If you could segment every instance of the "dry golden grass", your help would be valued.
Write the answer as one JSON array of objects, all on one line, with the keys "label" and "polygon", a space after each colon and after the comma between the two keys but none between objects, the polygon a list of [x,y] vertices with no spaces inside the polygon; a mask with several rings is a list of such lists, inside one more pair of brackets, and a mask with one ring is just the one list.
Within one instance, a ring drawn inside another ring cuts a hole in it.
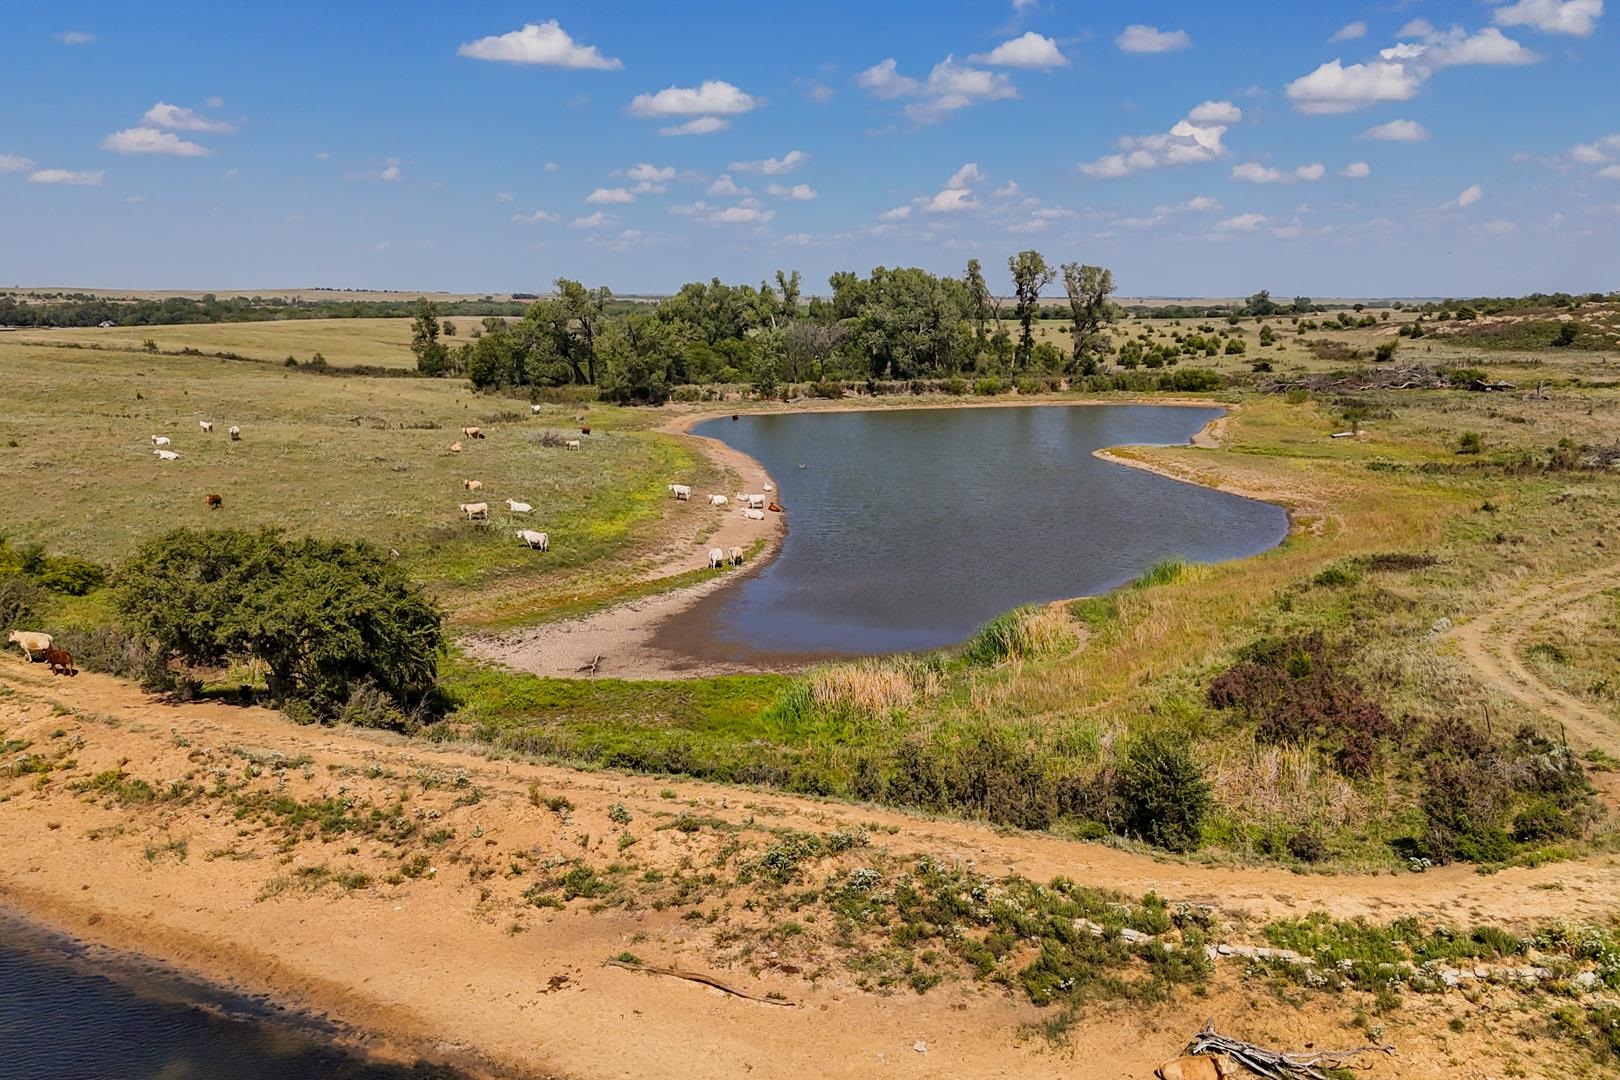
[{"label": "dry golden grass", "polygon": [[1345,777],[1323,766],[1320,753],[1291,746],[1264,745],[1253,741],[1222,750],[1210,766],[1207,775],[1218,800],[1246,820],[1268,829],[1297,829],[1313,825],[1334,829],[1359,827],[1369,817],[1366,802]]},{"label": "dry golden grass", "polygon": [[[0,336],[0,343],[52,344],[65,342],[140,353],[149,339],[161,350],[172,351],[190,348],[205,352],[227,352],[272,363],[282,363],[289,354],[304,363],[320,352],[329,364],[340,366],[368,365],[392,368],[414,368],[410,319],[352,319],[344,318],[140,327],[41,329],[17,330]],[[453,320],[463,336],[477,325],[477,319]],[[467,338],[459,336],[448,340],[452,346]]]},{"label": "dry golden grass", "polygon": [[817,707],[829,710],[846,709],[876,716],[913,704],[918,696],[909,675],[902,667],[874,660],[862,660],[849,663],[836,664],[814,670],[808,676],[812,699]]}]

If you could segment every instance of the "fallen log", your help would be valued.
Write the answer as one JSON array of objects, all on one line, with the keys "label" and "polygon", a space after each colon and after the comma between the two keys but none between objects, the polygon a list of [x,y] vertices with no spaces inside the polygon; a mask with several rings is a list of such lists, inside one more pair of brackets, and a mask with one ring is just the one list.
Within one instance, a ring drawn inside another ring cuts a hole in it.
[{"label": "fallen log", "polygon": [[1182,1052],[1185,1056],[1222,1055],[1254,1074],[1272,1080],[1330,1080],[1323,1068],[1341,1068],[1362,1055],[1372,1053],[1395,1054],[1393,1045],[1367,1045],[1345,1050],[1329,1050],[1288,1053],[1273,1050],[1217,1033],[1211,1018]]}]

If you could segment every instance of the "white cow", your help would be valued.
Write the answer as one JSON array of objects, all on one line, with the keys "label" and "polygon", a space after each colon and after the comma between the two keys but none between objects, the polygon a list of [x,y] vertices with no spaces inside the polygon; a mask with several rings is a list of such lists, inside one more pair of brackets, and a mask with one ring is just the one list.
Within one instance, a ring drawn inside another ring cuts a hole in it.
[{"label": "white cow", "polygon": [[744,511],[744,517],[749,520],[757,520],[761,521],[765,519],[765,512],[762,510],[751,508]]},{"label": "white cow", "polygon": [[232,442],[240,440],[241,431],[240,427],[236,425],[232,425],[228,430],[228,434]]},{"label": "white cow", "polygon": [[549,537],[548,533],[525,529],[516,531],[516,536],[531,549],[544,552],[549,550]]},{"label": "white cow", "polygon": [[751,494],[747,496],[747,505],[749,509],[758,509],[763,510],[766,504],[766,500],[764,494]]},{"label": "white cow", "polygon": [[690,499],[691,491],[690,486],[681,484],[670,484],[669,489],[673,496],[676,500],[685,501]]},{"label": "white cow", "polygon": [[725,562],[726,554],[722,548],[714,547],[708,550],[708,569],[718,569],[722,568]]},{"label": "white cow", "polygon": [[168,436],[152,435],[151,440],[155,447],[171,446],[171,440]]},{"label": "white cow", "polygon": [[510,499],[504,500],[510,512],[516,514],[528,514],[532,512],[533,508],[531,504]]},{"label": "white cow", "polygon": [[709,497],[710,504],[718,507],[727,505],[729,500],[726,495],[714,494]]},{"label": "white cow", "polygon": [[474,479],[464,479],[462,483],[464,488],[470,492],[482,490],[484,485],[481,481]]},{"label": "white cow", "polygon": [[8,636],[8,644],[16,644],[23,652],[26,660],[33,661],[35,653],[43,653],[53,647],[54,639],[50,634],[17,630],[11,630]]},{"label": "white cow", "polygon": [[762,485],[763,492],[768,493],[772,492],[774,490],[772,485],[767,482]]},{"label": "white cow", "polygon": [[577,439],[571,439],[564,442],[565,449],[570,450],[577,450],[581,449],[581,440]]},{"label": "white cow", "polygon": [[202,432],[207,433],[211,433],[213,429],[213,425],[211,421],[199,421],[198,424]]},{"label": "white cow", "polygon": [[741,566],[744,560],[744,553],[741,547],[734,546],[730,549],[729,556],[729,560],[732,566]]},{"label": "white cow", "polygon": [[486,501],[468,504],[458,504],[458,508],[466,517],[470,521],[488,519],[489,507]]},{"label": "white cow", "polygon": [[538,415],[542,410],[542,406],[539,404],[531,404],[530,407],[531,411],[531,415]]},{"label": "white cow", "polygon": [[166,449],[157,449],[152,452],[161,460],[166,461],[173,461],[178,459],[180,455],[174,451]]}]

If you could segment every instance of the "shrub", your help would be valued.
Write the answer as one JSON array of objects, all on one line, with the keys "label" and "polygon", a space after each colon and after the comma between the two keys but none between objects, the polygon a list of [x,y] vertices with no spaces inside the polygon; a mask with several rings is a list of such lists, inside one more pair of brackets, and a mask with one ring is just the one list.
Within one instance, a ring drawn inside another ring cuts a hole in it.
[{"label": "shrub", "polygon": [[1158,386],[1161,391],[1180,392],[1204,392],[1220,389],[1224,384],[1224,379],[1218,372],[1203,368],[1186,368],[1161,375],[1158,380]]},{"label": "shrub", "polygon": [[965,396],[968,392],[969,386],[966,380],[957,376],[953,376],[943,381],[942,388],[944,393],[955,396]]},{"label": "shrub", "polygon": [[162,657],[174,656],[192,665],[219,665],[238,659],[256,659],[266,664],[272,699],[305,701],[322,716],[333,716],[350,698],[352,688],[369,680],[404,707],[422,701],[434,690],[438,659],[445,646],[441,615],[394,562],[366,543],[287,538],[278,531],[200,531],[181,529],[147,542],[119,569],[116,602],[127,631]]},{"label": "shrub", "polygon": [[1067,617],[1059,610],[1042,606],[1027,606],[1005,613],[982,626],[964,646],[963,655],[971,664],[991,666],[1013,659],[1036,659],[1058,655],[1071,651],[1078,645],[1078,639]]},{"label": "shrub", "polygon": [[1210,788],[1185,739],[1163,733],[1148,733],[1133,737],[1119,776],[1119,791],[1126,827],[1134,834],[1158,846],[1174,851],[1190,851],[1200,846],[1202,826],[1214,803]]},{"label": "shrub", "polygon": [[36,581],[46,589],[75,596],[83,596],[105,585],[107,577],[105,568],[96,563],[73,557],[49,557],[34,576]]},{"label": "shrub", "polygon": [[1314,864],[1323,861],[1328,855],[1328,847],[1326,841],[1319,831],[1312,829],[1302,829],[1289,837],[1287,844],[1289,854],[1303,862]]},{"label": "shrub", "polygon": [[834,400],[841,399],[844,395],[844,387],[842,383],[831,380],[823,380],[812,384],[807,388],[810,397]]},{"label": "shrub", "polygon": [[1006,392],[1008,387],[1001,379],[994,377],[986,377],[977,380],[974,386],[974,393],[980,396],[995,396]]},{"label": "shrub", "polygon": [[1482,438],[1478,432],[1468,431],[1460,435],[1456,452],[1460,455],[1478,455],[1482,450]]},{"label": "shrub", "polygon": [[0,577],[0,629],[39,629],[41,625],[42,608],[46,601],[45,591],[31,580],[18,574],[8,574]]},{"label": "shrub", "polygon": [[1383,341],[1376,347],[1374,357],[1376,362],[1389,362],[1393,360],[1399,347],[1399,338]]}]

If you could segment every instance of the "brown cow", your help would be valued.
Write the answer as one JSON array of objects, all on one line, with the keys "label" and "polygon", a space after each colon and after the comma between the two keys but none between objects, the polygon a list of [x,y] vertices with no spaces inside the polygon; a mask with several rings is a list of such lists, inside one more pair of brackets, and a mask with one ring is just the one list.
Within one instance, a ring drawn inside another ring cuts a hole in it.
[{"label": "brown cow", "polygon": [[45,651],[45,660],[53,674],[76,675],[77,671],[71,655],[68,651],[53,648]]},{"label": "brown cow", "polygon": [[218,494],[208,494],[205,498],[205,502],[208,509],[214,510],[222,508],[223,502],[222,496]]},{"label": "brown cow", "polygon": [[587,436],[591,434],[591,428],[588,426],[581,426],[580,431],[582,435],[587,435]]},{"label": "brown cow", "polygon": [[1163,1080],[1223,1080],[1228,1074],[1221,1059],[1217,1057],[1199,1055],[1180,1057],[1163,1063],[1155,1071],[1155,1076]]},{"label": "brown cow", "polygon": [[780,513],[784,512],[782,506],[773,499],[768,506],[768,510],[772,512]]},{"label": "brown cow", "polygon": [[475,439],[482,439],[486,437],[479,427],[473,426],[463,427],[462,433],[464,437]]}]

